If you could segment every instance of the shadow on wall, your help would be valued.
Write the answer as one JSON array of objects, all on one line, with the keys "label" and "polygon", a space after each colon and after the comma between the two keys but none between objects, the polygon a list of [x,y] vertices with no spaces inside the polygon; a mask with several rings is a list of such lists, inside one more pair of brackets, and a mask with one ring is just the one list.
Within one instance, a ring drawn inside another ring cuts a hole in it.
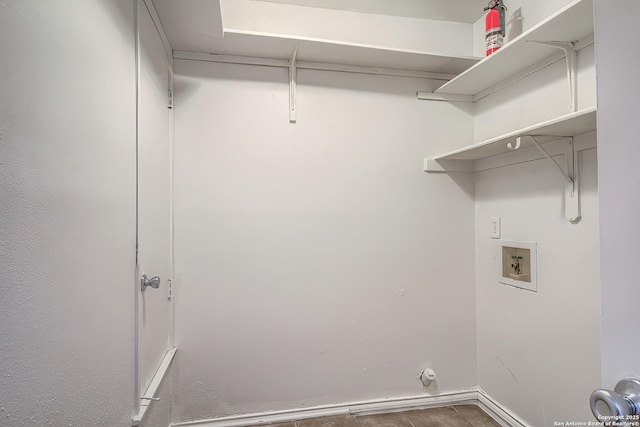
[{"label": "shadow on wall", "polygon": [[463,190],[468,198],[475,201],[475,193],[474,174],[462,172],[451,172],[446,174],[449,178],[454,181],[459,188]]},{"label": "shadow on wall", "polygon": [[[181,101],[183,102],[194,94],[198,92],[201,85],[198,81],[194,79],[181,78],[179,79],[175,79],[174,84],[174,94],[179,94]],[[175,106],[176,98],[174,95],[174,108]]]},{"label": "shadow on wall", "polygon": [[511,15],[511,18],[506,24],[509,29],[507,35],[507,39],[505,42],[511,41],[519,36],[523,33],[523,25],[524,19],[521,8],[517,8]]}]

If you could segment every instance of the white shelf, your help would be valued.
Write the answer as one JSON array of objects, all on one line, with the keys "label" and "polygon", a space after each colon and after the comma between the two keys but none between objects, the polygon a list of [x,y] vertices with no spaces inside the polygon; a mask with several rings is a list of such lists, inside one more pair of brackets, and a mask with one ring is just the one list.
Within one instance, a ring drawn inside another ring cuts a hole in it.
[{"label": "white shelf", "polygon": [[593,20],[593,0],[576,0],[511,41],[496,52],[479,62],[439,88],[434,92],[444,94],[475,95],[491,87],[546,58],[557,53],[557,49],[533,42],[551,41],[556,42],[576,42],[589,36],[594,33]]},{"label": "white shelf", "polygon": [[[596,130],[596,108],[592,107],[521,129],[458,150],[425,160],[425,171],[443,171],[442,167],[438,166],[437,162],[444,161],[468,161],[464,163],[506,153],[512,151],[506,146],[510,142],[514,147],[517,136],[530,135],[542,136],[547,138],[537,138],[542,142],[561,137],[571,137],[588,133]],[[522,138],[520,148],[523,149],[534,146],[533,142],[528,138]]]},{"label": "white shelf", "polygon": [[[509,160],[500,166],[521,162],[520,153],[525,154],[532,150],[527,149],[535,146],[543,155],[557,167],[559,173],[566,179],[564,208],[566,217],[570,222],[574,223],[580,220],[580,197],[579,174],[577,150],[573,140],[565,139],[592,132],[596,130],[596,107],[586,109],[572,113],[478,143],[468,147],[432,158],[424,159],[424,170],[428,172],[476,172],[476,161],[484,159],[481,163],[491,162],[496,159]],[[564,153],[550,154],[542,144],[553,141],[564,147]],[[563,158],[564,166],[560,165],[551,155],[564,154]],[[515,139],[525,136],[532,136],[536,138],[521,138],[518,146]],[[514,155],[500,156],[510,152]],[[511,144],[511,148],[506,144]]]},{"label": "white shelf", "polygon": [[229,55],[260,58],[275,58],[286,59],[291,57],[297,47],[297,60],[322,63],[418,71],[436,73],[442,73],[444,78],[448,79],[460,73],[479,62],[483,58],[451,56],[430,52],[391,49],[368,45],[336,42],[328,40],[308,38],[302,38],[266,33],[232,30],[226,30],[223,38],[213,39],[210,43],[209,50],[218,55]]}]

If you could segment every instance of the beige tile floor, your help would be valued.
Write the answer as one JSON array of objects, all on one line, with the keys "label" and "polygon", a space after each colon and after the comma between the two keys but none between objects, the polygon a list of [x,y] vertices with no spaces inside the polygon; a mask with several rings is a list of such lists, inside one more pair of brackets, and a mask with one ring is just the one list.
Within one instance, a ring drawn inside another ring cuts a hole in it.
[{"label": "beige tile floor", "polygon": [[476,405],[458,405],[446,407],[409,411],[386,414],[360,416],[346,415],[308,419],[287,423],[273,424],[268,427],[500,427],[500,425]]}]

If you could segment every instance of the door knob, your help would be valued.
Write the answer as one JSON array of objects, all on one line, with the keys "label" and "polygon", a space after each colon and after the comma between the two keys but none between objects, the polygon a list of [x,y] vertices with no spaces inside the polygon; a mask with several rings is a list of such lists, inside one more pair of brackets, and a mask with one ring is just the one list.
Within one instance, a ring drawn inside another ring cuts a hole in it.
[{"label": "door knob", "polygon": [[142,278],[141,279],[141,290],[143,293],[148,286],[149,286],[155,289],[158,289],[160,284],[160,278],[157,276],[148,279],[146,274],[143,274]]},{"label": "door knob", "polygon": [[614,391],[603,389],[595,390],[591,395],[590,400],[590,404],[593,415],[601,422],[621,420],[615,417],[624,417],[630,415],[640,414],[640,379],[632,378],[627,378],[620,381],[615,387]]}]

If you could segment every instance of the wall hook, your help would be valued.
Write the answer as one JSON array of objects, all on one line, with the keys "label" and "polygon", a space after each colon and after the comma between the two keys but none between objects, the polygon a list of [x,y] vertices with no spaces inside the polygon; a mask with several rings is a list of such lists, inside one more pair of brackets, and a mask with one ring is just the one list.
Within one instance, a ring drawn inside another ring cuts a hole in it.
[{"label": "wall hook", "polygon": [[516,143],[514,147],[511,142],[507,143],[507,148],[510,150],[516,150],[520,148],[521,142],[521,138],[519,135],[516,139]]}]

